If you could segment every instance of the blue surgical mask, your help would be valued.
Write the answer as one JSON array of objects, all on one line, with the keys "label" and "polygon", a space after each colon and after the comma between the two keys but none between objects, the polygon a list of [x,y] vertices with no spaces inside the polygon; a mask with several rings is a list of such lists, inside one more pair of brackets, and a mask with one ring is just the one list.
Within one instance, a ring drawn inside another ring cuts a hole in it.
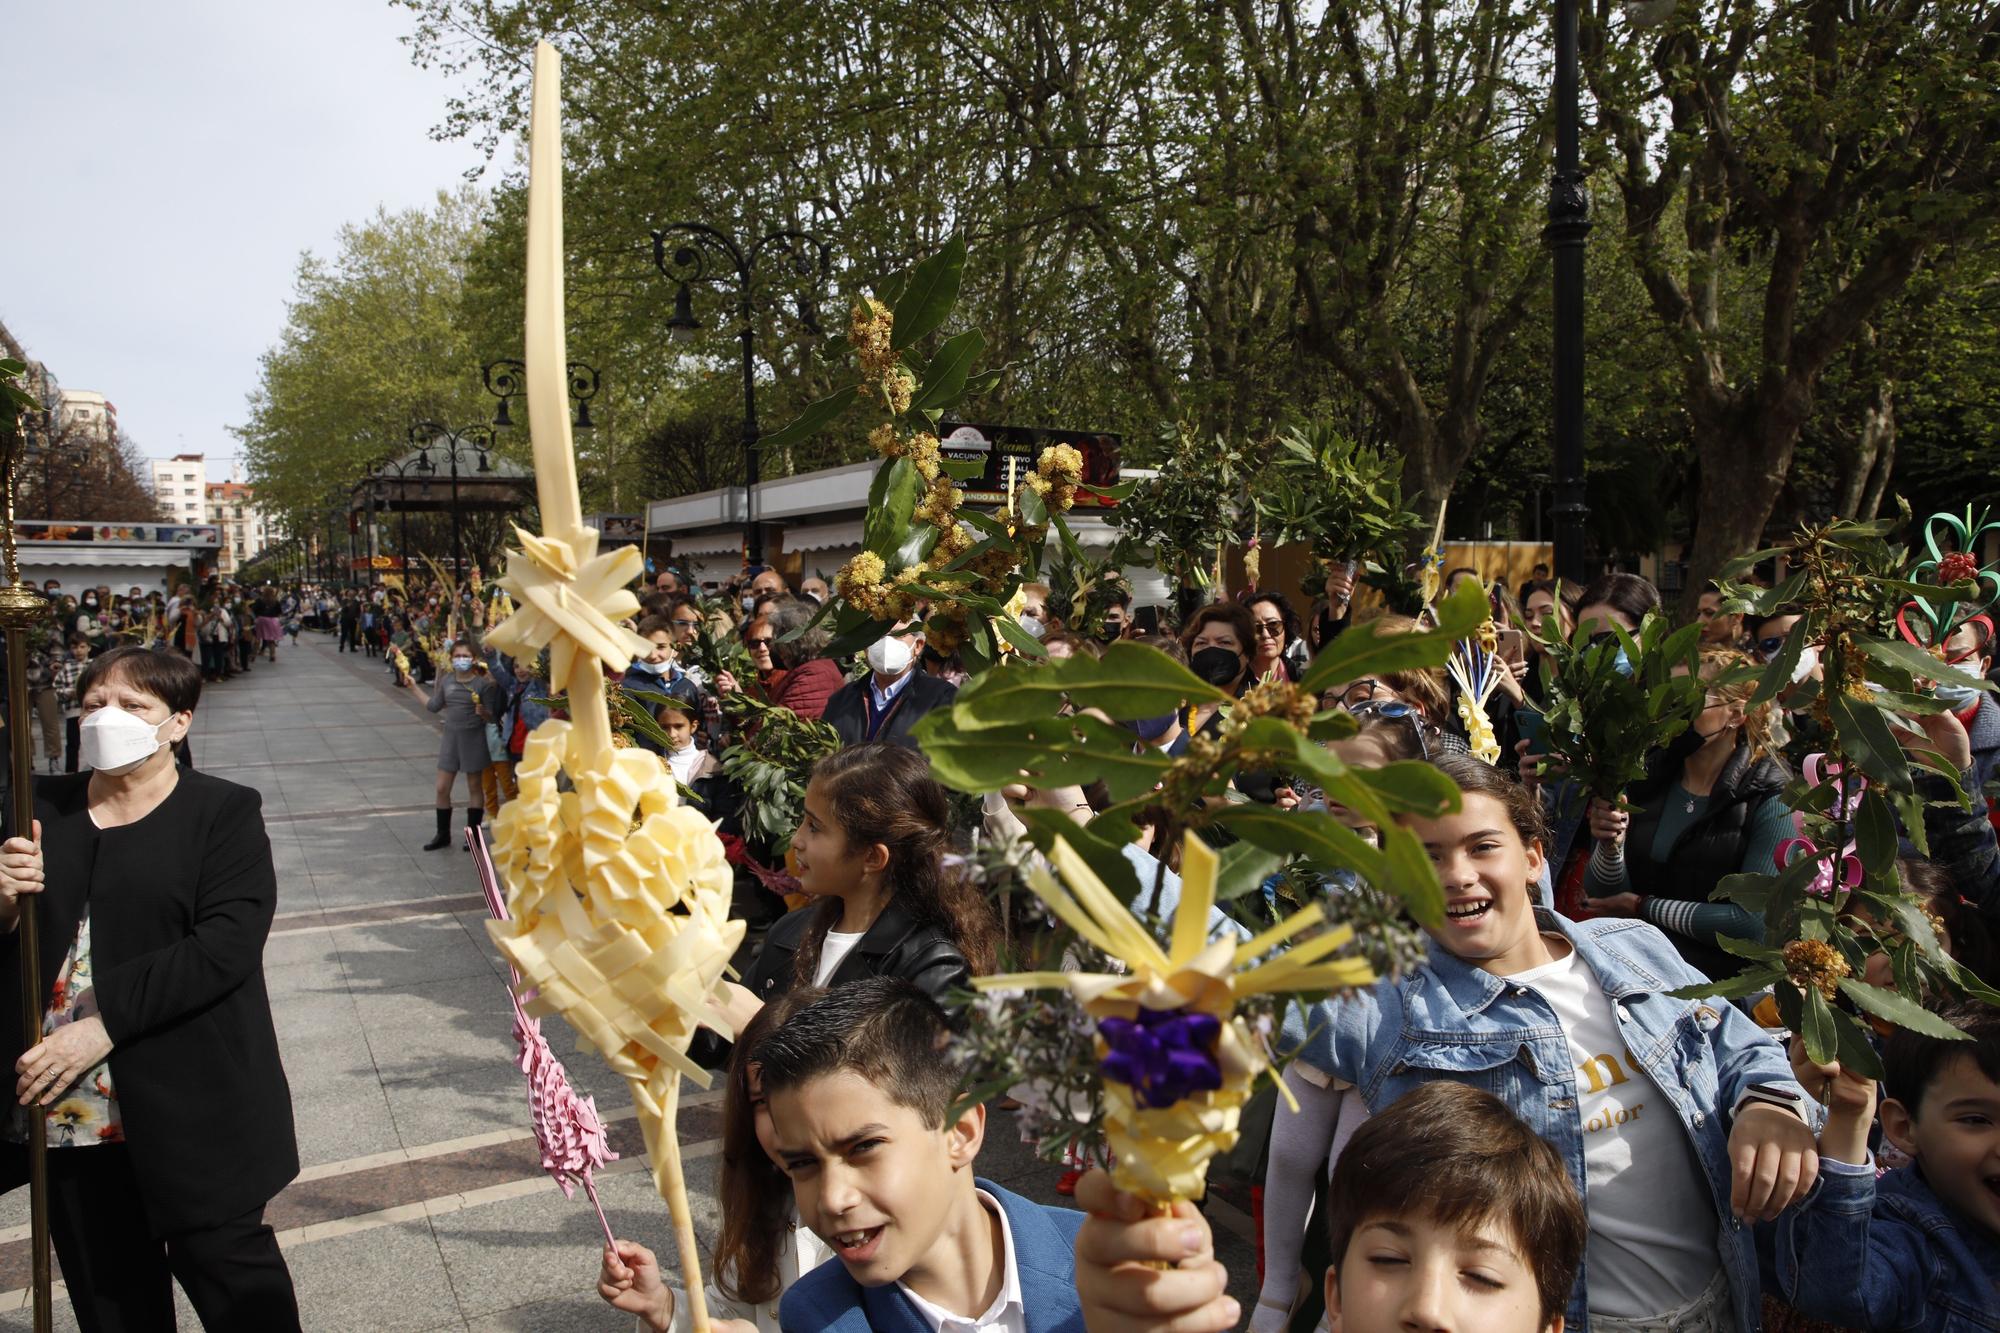
[{"label": "blue surgical mask", "polygon": [[1955,713],[1964,712],[1976,704],[1982,692],[1975,687],[1940,681],[1935,686],[1936,697]]},{"label": "blue surgical mask", "polygon": [[642,659],[633,661],[634,668],[645,673],[656,676],[666,674],[670,664],[664,661],[656,662]]},{"label": "blue surgical mask", "polygon": [[473,666],[473,658],[460,656],[451,658],[452,667],[456,671],[462,673],[471,671]]}]

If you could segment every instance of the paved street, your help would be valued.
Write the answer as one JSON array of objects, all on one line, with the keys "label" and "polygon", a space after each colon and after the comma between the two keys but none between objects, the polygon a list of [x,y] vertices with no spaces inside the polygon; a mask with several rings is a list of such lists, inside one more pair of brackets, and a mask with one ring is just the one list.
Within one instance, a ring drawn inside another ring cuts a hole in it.
[{"label": "paved street", "polygon": [[[308,1330],[630,1330],[593,1292],[600,1233],[585,1200],[567,1200],[539,1170],[511,1038],[504,968],[484,935],[485,909],[466,853],[420,850],[430,834],[437,728],[410,694],[393,690],[379,660],[335,653],[331,638],[309,633],[271,664],[205,693],[193,734],[199,767],[261,791],[279,877],[279,909],[264,963],[295,1108],[303,1172],[268,1213],[286,1248]],[[555,1020],[543,1025],[580,1090],[596,1095],[622,1157],[599,1179],[614,1229],[671,1256],[668,1219],[643,1170],[642,1146],[621,1084]],[[690,1090],[680,1126],[692,1198],[712,1241],[720,1095]],[[29,1328],[25,1189],[0,1202],[0,1329]],[[981,1173],[1051,1202],[1056,1171],[1030,1159],[1006,1115],[994,1117]],[[1254,1300],[1254,1265],[1242,1212],[1220,1203],[1213,1211],[1244,1308]],[[59,1296],[56,1327],[76,1327]],[[183,1302],[182,1327],[199,1327]]]}]

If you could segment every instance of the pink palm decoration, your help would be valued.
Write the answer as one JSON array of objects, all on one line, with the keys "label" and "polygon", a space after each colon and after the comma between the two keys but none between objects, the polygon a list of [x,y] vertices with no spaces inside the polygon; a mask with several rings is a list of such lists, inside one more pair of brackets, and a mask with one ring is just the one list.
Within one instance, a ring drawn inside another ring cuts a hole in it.
[{"label": "pink palm decoration", "polygon": [[[531,1121],[540,1151],[542,1167],[569,1198],[574,1196],[574,1185],[581,1184],[596,1211],[608,1245],[615,1249],[615,1239],[594,1186],[593,1172],[618,1156],[609,1149],[605,1127],[591,1097],[579,1097],[570,1083],[565,1070],[541,1033],[539,1020],[526,1015],[518,989],[522,978],[510,968],[515,983],[508,992],[514,1011],[514,1035],[518,1046],[517,1065],[528,1078]],[[465,832],[490,913],[498,920],[509,919],[504,897],[481,827]]]}]

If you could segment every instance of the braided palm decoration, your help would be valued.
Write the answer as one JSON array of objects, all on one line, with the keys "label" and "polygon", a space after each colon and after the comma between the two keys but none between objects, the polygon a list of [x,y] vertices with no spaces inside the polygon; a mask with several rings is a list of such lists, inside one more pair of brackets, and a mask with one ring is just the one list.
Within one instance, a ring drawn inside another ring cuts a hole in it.
[{"label": "braided palm decoration", "polygon": [[599,553],[597,532],[583,523],[568,413],[563,303],[559,57],[546,41],[535,48],[531,117],[524,377],[543,533],[520,530],[500,583],[517,608],[487,635],[487,642],[523,661],[549,649],[552,685],[567,696],[570,721],[546,721],[530,735],[519,772],[519,795],[493,821],[495,861],[505,882],[510,918],[487,923],[495,943],[519,973],[529,1015],[559,1015],[628,1082],[643,1130],[655,1183],[673,1218],[691,1327],[709,1328],[675,1125],[680,1078],[709,1083],[685,1053],[698,1024],[734,1035],[721,1009],[719,984],[745,927],[729,918],[731,875],[711,822],[678,802],[675,785],[656,757],[642,750],[614,748],[604,672],[621,670],[650,646],[618,623],[639,609],[629,585],[643,566],[636,546]]}]

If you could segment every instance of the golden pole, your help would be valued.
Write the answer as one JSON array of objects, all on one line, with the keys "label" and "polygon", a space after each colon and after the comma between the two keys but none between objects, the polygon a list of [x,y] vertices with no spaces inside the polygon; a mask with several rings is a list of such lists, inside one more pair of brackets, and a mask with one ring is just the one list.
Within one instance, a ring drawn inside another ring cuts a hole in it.
[{"label": "golden pole", "polygon": [[[0,625],[5,635],[12,771],[10,790],[12,824],[17,836],[31,837],[34,819],[32,730],[27,678],[27,635],[47,614],[47,603],[40,593],[20,580],[15,527],[17,468],[25,448],[25,428],[17,411],[11,432],[0,446],[0,486],[4,486],[4,523],[0,523],[0,567],[4,567],[4,586],[0,586]],[[50,1243],[47,1174],[46,1117],[39,1107],[29,1107],[27,1117],[31,1226],[33,1325],[36,1333],[48,1333],[52,1328]],[[37,902],[33,894],[18,899],[17,937],[20,956],[22,1027],[27,1048],[40,1042],[45,995],[41,983]]]}]

